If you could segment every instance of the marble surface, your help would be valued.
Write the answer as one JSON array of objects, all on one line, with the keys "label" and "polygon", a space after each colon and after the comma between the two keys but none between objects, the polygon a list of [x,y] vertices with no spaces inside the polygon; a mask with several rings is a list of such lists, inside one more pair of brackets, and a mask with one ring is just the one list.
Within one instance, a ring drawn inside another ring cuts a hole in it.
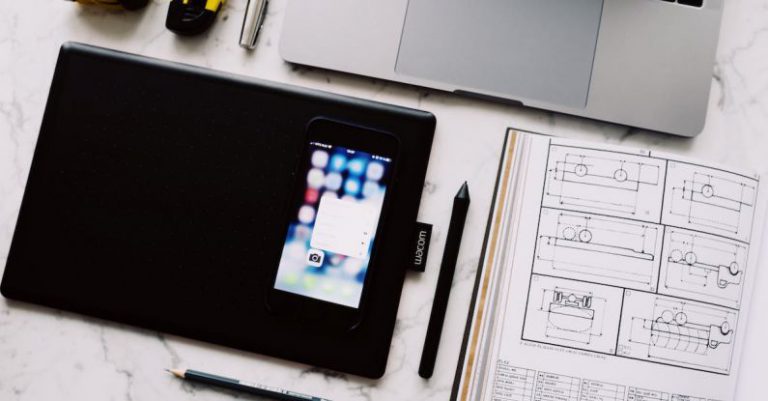
[{"label": "marble surface", "polygon": [[[419,219],[436,225],[427,274],[410,274],[405,285],[387,372],[382,380],[373,381],[162,334],[11,301],[0,299],[0,400],[112,400],[177,399],[222,400],[245,396],[182,383],[163,373],[164,367],[186,366],[280,386],[337,400],[448,400],[451,387],[505,127],[512,126],[568,137],[629,144],[697,156],[768,173],[768,0],[728,0],[713,78],[708,120],[704,132],[693,141],[529,109],[493,104],[376,80],[287,65],[280,59],[277,46],[286,0],[272,0],[257,51],[248,54],[236,45],[246,0],[231,0],[213,29],[201,38],[179,39],[163,27],[167,1],[153,0],[145,10],[135,13],[107,12],[57,0],[25,0],[0,2],[0,270],[4,267],[30,164],[59,45],[66,40],[74,40],[246,75],[429,110],[438,117],[438,127]],[[452,196],[464,179],[469,181],[473,199],[434,378],[426,382],[416,375],[428,315],[435,283]],[[736,400],[743,401],[764,400],[768,389],[764,374],[768,369],[768,272],[760,272]]]}]

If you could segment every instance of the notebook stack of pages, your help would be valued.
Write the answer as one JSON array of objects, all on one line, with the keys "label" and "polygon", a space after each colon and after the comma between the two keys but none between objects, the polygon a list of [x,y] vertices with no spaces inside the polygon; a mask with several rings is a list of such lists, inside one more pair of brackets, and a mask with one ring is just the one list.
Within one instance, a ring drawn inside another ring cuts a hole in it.
[{"label": "notebook stack of pages", "polygon": [[757,273],[764,228],[766,199],[755,174],[641,149],[585,143],[510,130],[506,141],[482,259],[453,394],[457,400],[532,401],[725,401],[733,400],[753,284]]}]

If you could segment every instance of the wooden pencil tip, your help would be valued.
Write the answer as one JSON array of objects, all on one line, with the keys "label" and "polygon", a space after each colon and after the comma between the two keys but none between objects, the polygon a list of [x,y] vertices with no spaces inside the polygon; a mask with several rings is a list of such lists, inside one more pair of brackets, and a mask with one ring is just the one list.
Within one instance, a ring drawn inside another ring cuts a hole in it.
[{"label": "wooden pencil tip", "polygon": [[185,370],[179,369],[166,369],[164,370],[170,373],[179,378],[184,378],[185,376]]}]

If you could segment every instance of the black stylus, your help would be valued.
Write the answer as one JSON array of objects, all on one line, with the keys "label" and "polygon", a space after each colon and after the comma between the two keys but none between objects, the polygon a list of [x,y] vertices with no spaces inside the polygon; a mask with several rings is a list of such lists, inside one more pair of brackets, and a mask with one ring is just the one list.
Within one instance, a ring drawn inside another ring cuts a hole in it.
[{"label": "black stylus", "polygon": [[468,187],[466,181],[460,189],[454,199],[452,214],[449,226],[434,299],[419,368],[419,375],[424,378],[430,378],[433,373],[450,292],[467,214],[470,202]]}]

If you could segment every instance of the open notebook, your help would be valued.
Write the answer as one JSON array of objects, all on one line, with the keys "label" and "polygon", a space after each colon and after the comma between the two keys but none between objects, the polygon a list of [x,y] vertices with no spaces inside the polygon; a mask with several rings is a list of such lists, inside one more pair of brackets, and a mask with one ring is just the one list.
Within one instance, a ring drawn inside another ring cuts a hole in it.
[{"label": "open notebook", "polygon": [[640,149],[585,143],[510,130],[506,141],[482,259],[453,394],[455,400],[536,401],[725,401],[733,399],[751,294],[762,242],[766,199],[754,174]]}]

